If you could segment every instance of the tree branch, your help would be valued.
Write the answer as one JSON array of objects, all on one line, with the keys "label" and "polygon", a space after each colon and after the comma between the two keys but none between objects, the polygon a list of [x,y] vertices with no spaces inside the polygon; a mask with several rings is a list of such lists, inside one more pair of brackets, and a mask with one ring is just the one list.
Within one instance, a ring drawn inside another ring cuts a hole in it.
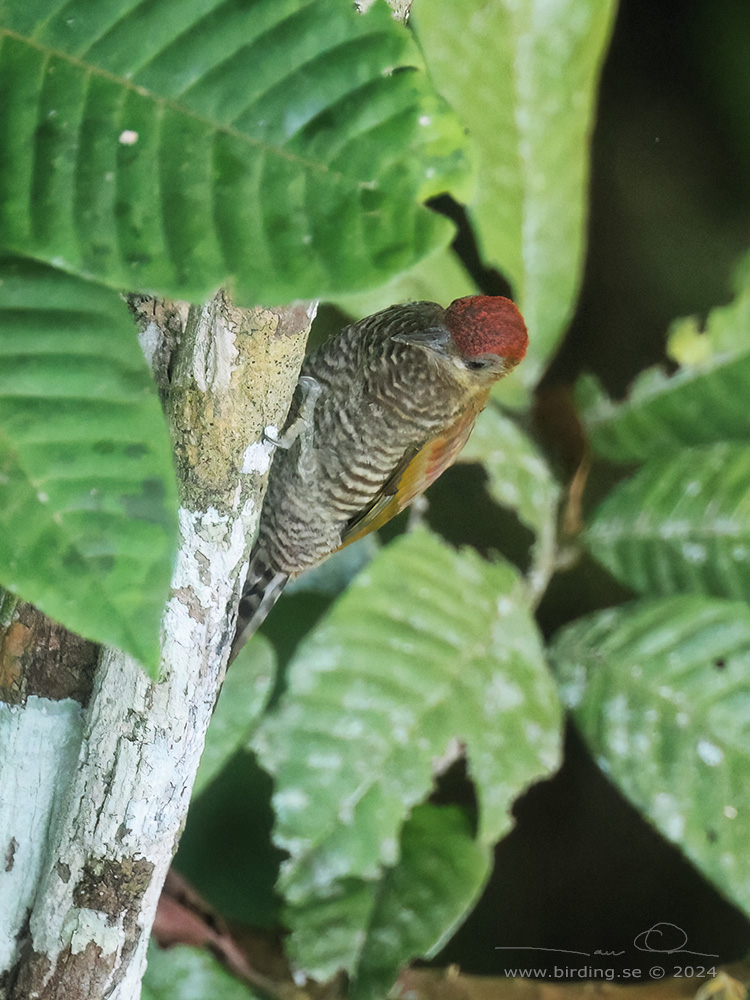
[{"label": "tree branch", "polygon": [[[247,562],[248,541],[256,530],[272,449],[262,434],[267,425],[282,427],[296,381],[314,308],[303,304],[282,309],[237,310],[222,293],[200,308],[140,299],[136,305],[144,348],[154,364],[172,430],[182,502],[180,513],[181,543],[163,626],[161,680],[153,684],[133,660],[116,650],[104,650],[86,708],[69,696],[55,703],[44,690],[9,709],[5,727],[15,727],[16,742],[6,742],[0,713],[0,740],[11,751],[0,766],[2,776],[27,773],[22,756],[33,745],[42,764],[34,788],[23,788],[23,817],[4,807],[0,847],[12,869],[23,854],[25,877],[17,879],[13,930],[5,941],[8,998],[34,997],[73,1000],[102,996],[125,1000],[139,997],[148,938],[160,892],[183,825],[207,727],[220,686],[233,633],[233,620]],[[54,703],[56,724],[53,740],[48,716]]]}]

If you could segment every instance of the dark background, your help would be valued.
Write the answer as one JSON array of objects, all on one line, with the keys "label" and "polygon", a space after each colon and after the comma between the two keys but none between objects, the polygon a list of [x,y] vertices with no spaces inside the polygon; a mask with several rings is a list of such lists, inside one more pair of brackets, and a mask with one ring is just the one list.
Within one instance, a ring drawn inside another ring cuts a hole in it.
[{"label": "dark background", "polygon": [[[612,394],[622,395],[638,370],[663,359],[665,333],[674,318],[706,312],[731,298],[731,274],[740,255],[750,247],[750,4],[744,0],[622,0],[603,76],[593,148],[588,252],[582,296],[569,333],[543,384],[543,389],[572,383],[581,371],[594,371]],[[478,907],[435,964],[458,963],[464,971],[497,974],[512,966],[639,967],[713,964],[743,957],[750,946],[750,924],[635,812],[595,766],[574,731],[568,734],[565,765],[556,777],[533,788],[516,804],[517,826],[498,848],[495,873]],[[585,562],[573,572],[556,578],[539,612],[548,635],[572,616],[619,600],[617,589],[592,563]],[[690,950],[720,955],[718,960],[687,955],[657,956],[637,951],[632,942],[638,933],[660,922],[676,924],[688,934]],[[501,949],[516,945],[584,951],[625,950],[618,959]],[[451,479],[465,470],[447,473],[431,490],[433,510],[450,499]]]}]

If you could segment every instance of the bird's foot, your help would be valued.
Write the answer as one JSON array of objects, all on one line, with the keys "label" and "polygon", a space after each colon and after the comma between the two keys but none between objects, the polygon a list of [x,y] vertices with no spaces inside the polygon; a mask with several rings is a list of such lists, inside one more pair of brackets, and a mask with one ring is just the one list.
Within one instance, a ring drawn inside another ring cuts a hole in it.
[{"label": "bird's foot", "polygon": [[280,436],[272,435],[267,427],[264,433],[265,439],[275,446],[284,450],[288,450],[298,438],[301,438],[301,455],[312,449],[313,441],[313,415],[317,401],[322,391],[320,383],[314,378],[310,376],[300,376],[298,383],[302,394],[298,415]]}]

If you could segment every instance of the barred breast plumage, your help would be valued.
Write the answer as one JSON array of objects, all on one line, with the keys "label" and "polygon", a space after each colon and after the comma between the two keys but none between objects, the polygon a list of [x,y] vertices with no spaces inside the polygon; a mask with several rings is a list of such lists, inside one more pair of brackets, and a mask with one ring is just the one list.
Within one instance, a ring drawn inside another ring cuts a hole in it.
[{"label": "barred breast plumage", "polygon": [[464,444],[494,382],[522,360],[527,341],[525,325],[513,302],[502,297],[472,296],[457,300],[446,309],[433,302],[415,302],[391,307],[347,327],[306,359],[281,442],[273,460],[258,536],[252,552],[232,656],[267,614],[288,579],[321,562],[327,555],[381,525],[415,498],[453,461]]}]

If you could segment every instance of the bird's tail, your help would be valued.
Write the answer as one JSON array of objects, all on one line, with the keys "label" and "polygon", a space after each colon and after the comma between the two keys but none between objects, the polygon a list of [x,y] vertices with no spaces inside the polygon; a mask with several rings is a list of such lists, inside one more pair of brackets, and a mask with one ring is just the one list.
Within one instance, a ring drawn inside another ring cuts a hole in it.
[{"label": "bird's tail", "polygon": [[264,621],[278,599],[290,575],[270,569],[260,553],[255,553],[251,556],[248,572],[239,606],[235,635],[228,662],[230,664],[244,645]]}]

